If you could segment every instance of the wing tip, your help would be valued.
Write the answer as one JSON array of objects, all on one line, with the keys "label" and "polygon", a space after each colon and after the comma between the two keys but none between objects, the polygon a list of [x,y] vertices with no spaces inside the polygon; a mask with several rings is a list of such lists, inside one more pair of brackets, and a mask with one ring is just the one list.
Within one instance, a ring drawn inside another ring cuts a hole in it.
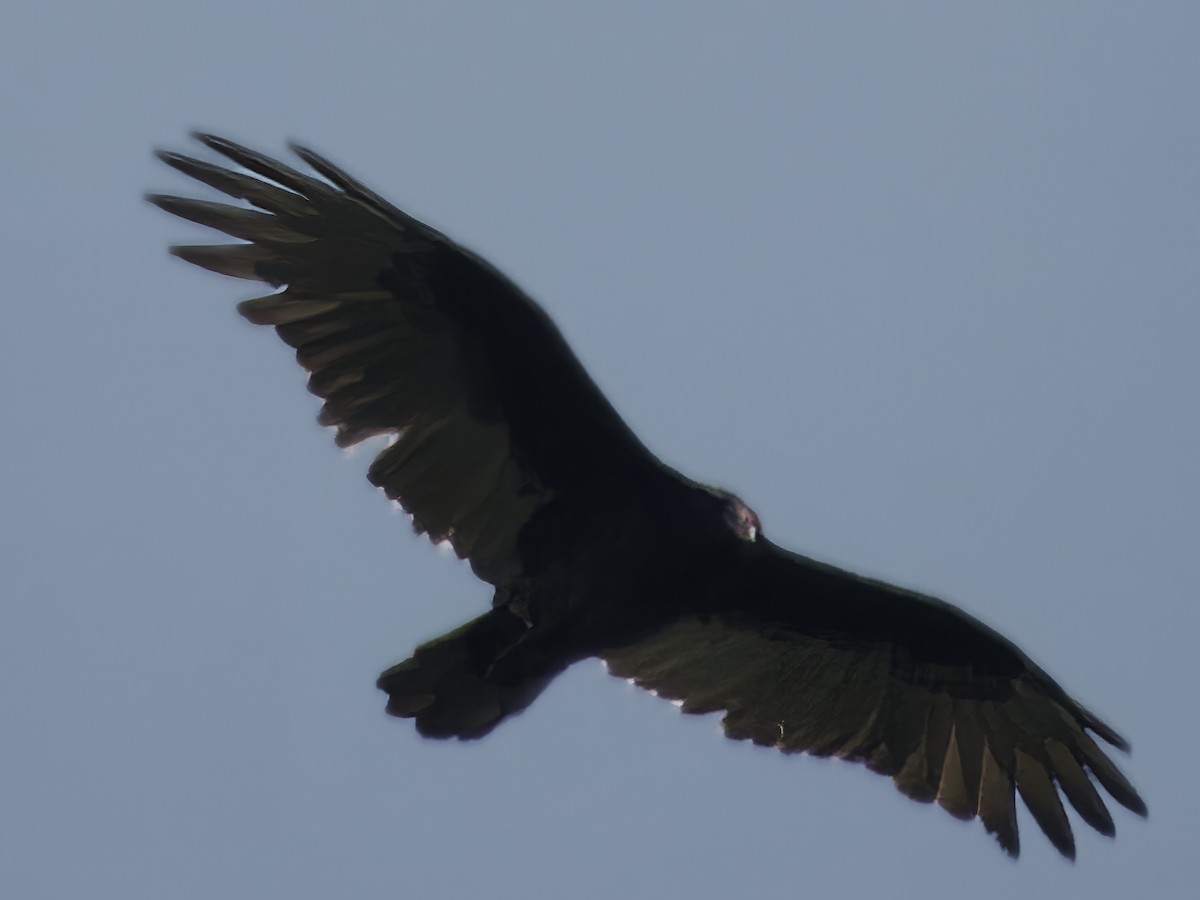
[{"label": "wing tip", "polygon": [[236,160],[239,155],[253,154],[250,149],[230,139],[222,137],[213,133],[196,129],[189,132],[190,137],[208,148],[229,158]]},{"label": "wing tip", "polygon": [[1065,833],[1058,833],[1052,834],[1044,829],[1043,832],[1052,844],[1064,858],[1068,860],[1073,864],[1076,860],[1076,847],[1073,834],[1068,827]]},{"label": "wing tip", "polygon": [[1088,729],[1112,746],[1126,753],[1131,753],[1132,749],[1130,742],[1114,729],[1098,718],[1088,713],[1085,718],[1085,722]]},{"label": "wing tip", "polygon": [[1144,819],[1148,819],[1148,808],[1143,798],[1135,792],[1131,796],[1124,799],[1117,797],[1118,801],[1130,811]]},{"label": "wing tip", "polygon": [[1015,861],[1020,857],[1020,843],[1018,835],[1014,829],[1011,833],[1007,833],[998,831],[994,833],[997,842],[1006,855],[1011,859]]},{"label": "wing tip", "polygon": [[156,159],[177,170],[182,170],[190,165],[194,164],[198,161],[182,153],[175,151],[157,148],[153,152]]},{"label": "wing tip", "polygon": [[285,143],[289,150],[298,156],[307,161],[307,157],[314,156],[319,156],[313,150],[295,139],[290,139]]}]

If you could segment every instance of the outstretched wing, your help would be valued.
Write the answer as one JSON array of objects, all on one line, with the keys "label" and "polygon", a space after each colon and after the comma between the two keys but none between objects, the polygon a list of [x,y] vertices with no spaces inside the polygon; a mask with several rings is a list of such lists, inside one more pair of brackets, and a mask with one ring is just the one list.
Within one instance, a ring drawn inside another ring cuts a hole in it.
[{"label": "outstretched wing", "polygon": [[688,714],[723,711],[726,736],[780,749],[863,762],[874,771],[892,776],[900,791],[921,802],[935,801],[957,818],[979,817],[1012,857],[1019,853],[1014,791],[1018,791],[1045,834],[1063,855],[1074,858],[1074,839],[1059,796],[1060,789],[1088,825],[1109,836],[1115,824],[1091,778],[1128,809],[1145,816],[1145,803],[1087,732],[1128,750],[1123,738],[1076,702],[1010,642],[949,604],[825,565],[766,543],[707,613],[683,616],[640,640],[602,654],[611,672],[679,703]]},{"label": "outstretched wing", "polygon": [[537,305],[486,262],[390,204],[319,155],[296,145],[292,149],[325,180],[316,178],[226,140],[207,135],[195,137],[253,175],[172,153],[158,154],[172,168],[256,208],[155,194],[147,198],[162,209],[244,241],[213,246],[175,246],[171,252],[188,262],[225,275],[287,286],[284,291],[240,303],[239,312],[253,323],[273,326],[310,374],[309,389],[325,401],[318,421],[337,428],[337,444],[347,447],[376,434],[395,439],[371,464],[369,478],[414,516],[414,526],[438,541],[447,539],[482,579],[501,585],[519,574],[518,535],[539,508],[625,467],[647,465],[652,459],[593,383],[551,321]]}]

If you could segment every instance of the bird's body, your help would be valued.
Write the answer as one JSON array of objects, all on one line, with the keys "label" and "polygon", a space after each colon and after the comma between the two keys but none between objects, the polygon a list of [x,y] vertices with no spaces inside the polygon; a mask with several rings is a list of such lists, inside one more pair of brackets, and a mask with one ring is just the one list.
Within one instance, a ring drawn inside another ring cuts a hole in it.
[{"label": "bird's body", "polygon": [[[716,610],[722,594],[721,578],[739,570],[738,558],[756,549],[723,523],[721,509],[730,501],[674,479],[665,472],[657,476],[661,502],[649,502],[645,493],[636,507],[618,494],[584,495],[578,505],[547,506],[527,528],[522,577],[494,589],[493,609],[446,640],[441,638],[418,650],[414,658],[382,674],[379,684],[390,696],[389,711],[415,717],[418,729],[426,736],[472,738],[487,734],[507,716],[524,709],[552,677],[579,659],[610,653],[662,628],[687,611]],[[477,668],[486,672],[486,682],[504,689],[497,696],[471,681],[438,681],[436,655],[446,653],[458,640],[466,640]],[[678,520],[675,514],[691,500],[694,514]],[[479,702],[467,700],[468,689]]]},{"label": "bird's body", "polygon": [[309,389],[325,400],[320,418],[346,447],[378,434],[394,439],[371,465],[368,478],[412,514],[416,530],[451,545],[494,590],[490,611],[424,646],[378,679],[393,714],[414,718],[422,735],[478,738],[530,704],[553,677],[580,658],[600,656],[613,672],[699,713],[722,711],[726,735],[791,752],[841,756],[891,776],[904,793],[967,819],[978,815],[1011,855],[1018,851],[1014,796],[1017,791],[1058,850],[1072,857],[1075,843],[1058,792],[1097,830],[1111,835],[1114,824],[1092,779],[1126,807],[1144,815],[1145,803],[1086,732],[1124,748],[1126,743],[1003,637],[947,603],[837,569],[778,548],[763,536],[757,516],[734,495],[695,483],[661,463],[642,445],[591,380],[545,312],[488,263],[394,207],[314,152],[294,148],[325,182],[222,139],[198,137],[253,175],[164,152],[168,165],[229,195],[247,200],[255,209],[159,195],[149,198],[163,209],[246,241],[240,244],[173,248],[178,257],[214,271],[287,288],[240,305],[246,319],[274,327],[310,374]]}]

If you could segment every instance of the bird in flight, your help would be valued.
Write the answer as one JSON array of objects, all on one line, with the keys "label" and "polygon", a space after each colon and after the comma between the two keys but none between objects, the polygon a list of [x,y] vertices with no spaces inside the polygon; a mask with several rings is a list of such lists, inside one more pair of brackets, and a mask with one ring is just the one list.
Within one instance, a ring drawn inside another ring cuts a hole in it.
[{"label": "bird in flight", "polygon": [[1010,856],[1019,855],[1015,794],[1061,854],[1074,858],[1074,839],[1061,795],[1093,829],[1112,836],[1115,825],[1097,785],[1127,809],[1145,816],[1145,802],[1091,736],[1127,751],[1122,736],[1075,700],[1011,641],[945,601],[841,570],[774,545],[766,536],[755,513],[733,493],[696,483],[662,463],[640,442],[595,385],[544,310],[488,262],[402,211],[311,149],[291,147],[318,178],[222,138],[198,133],[199,142],[236,164],[234,168],[167,151],[157,154],[169,167],[246,204],[238,205],[156,194],[147,198],[165,211],[239,239],[235,244],[172,246],[173,255],[208,270],[285,289],[239,304],[239,313],[254,324],[273,326],[309,374],[308,389],[324,401],[319,417],[344,448],[378,435],[390,440],[369,467],[368,479],[411,514],[415,530],[451,547],[494,592],[489,611],[421,647],[378,678],[392,715],[413,719],[422,736],[477,739],[530,705],[553,678],[581,658],[600,657],[609,671],[678,704],[685,714],[721,713],[726,736],[781,750],[853,760],[891,778],[902,793],[967,820],[978,816]]}]

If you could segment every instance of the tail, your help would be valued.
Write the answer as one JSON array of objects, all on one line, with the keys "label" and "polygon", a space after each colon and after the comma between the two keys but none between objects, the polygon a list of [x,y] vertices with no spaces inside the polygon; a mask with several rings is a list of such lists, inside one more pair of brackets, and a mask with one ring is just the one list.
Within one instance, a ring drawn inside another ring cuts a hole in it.
[{"label": "tail", "polygon": [[505,718],[523,711],[565,666],[549,664],[536,653],[522,652],[531,629],[526,621],[503,605],[438,638],[419,646],[412,657],[384,671],[376,685],[389,695],[387,713],[400,717],[415,718],[418,732],[425,737],[470,739],[485,736]]}]

